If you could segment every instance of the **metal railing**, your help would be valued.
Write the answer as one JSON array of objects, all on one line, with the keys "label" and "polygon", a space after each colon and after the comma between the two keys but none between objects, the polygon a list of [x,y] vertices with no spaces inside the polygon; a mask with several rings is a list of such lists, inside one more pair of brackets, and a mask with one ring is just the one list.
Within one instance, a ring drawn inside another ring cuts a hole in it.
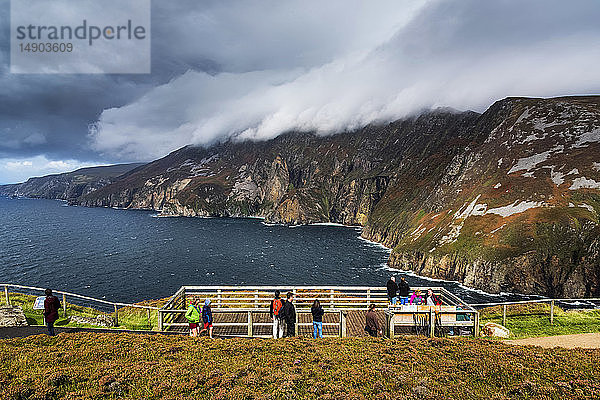
[{"label": "metal railing", "polygon": [[[548,313],[550,324],[554,324],[555,314],[555,305],[562,303],[566,305],[572,305],[573,302],[580,303],[578,302],[588,303],[589,306],[591,302],[600,302],[600,298],[581,298],[577,299],[565,298],[541,298],[539,299],[503,302],[470,304],[472,307],[481,309],[482,308],[487,308],[499,306],[502,306],[502,325],[506,325],[508,311],[508,307],[512,305],[542,304],[549,303],[550,309]],[[599,306],[594,303],[595,308]],[[531,312],[526,314],[531,315]]]},{"label": "metal railing", "polygon": [[[69,304],[74,305],[85,306],[94,305],[96,310],[100,311],[103,308],[111,311],[106,314],[111,314],[114,319],[115,326],[119,326],[119,307],[146,310],[147,314],[148,325],[151,327],[153,326],[151,319],[151,311],[156,311],[158,316],[159,307],[155,307],[136,304],[118,302],[114,302],[64,291],[58,290],[53,290],[53,294],[63,295],[61,303],[63,315],[66,319],[69,313]],[[4,283],[0,283],[0,287],[4,287],[4,297],[6,305],[11,305],[10,295],[11,296],[10,288],[13,294],[32,294],[40,296],[44,295],[46,289],[37,287]],[[71,303],[67,303],[68,299]],[[158,327],[158,324],[153,325]]]},{"label": "metal railing", "polygon": [[[296,329],[312,325],[312,323],[303,321],[305,315],[310,315],[310,308],[314,300],[318,299],[323,307],[326,315],[336,315],[335,322],[323,322],[324,327],[335,327],[335,336],[346,337],[348,332],[347,323],[347,312],[365,310],[372,304],[379,308],[388,308],[389,304],[386,287],[350,286],[298,286],[294,287],[282,286],[182,286],[158,312],[159,330],[183,330],[188,325],[184,318],[187,305],[193,300],[210,298],[214,318],[213,327],[228,328],[232,331],[241,327],[248,328],[242,333],[238,332],[235,336],[266,337],[271,335],[264,333],[264,327],[272,326],[273,322],[265,320],[264,316],[268,315],[274,292],[279,290],[283,299],[288,291],[294,294],[294,304],[297,310],[298,318]],[[456,312],[444,311],[449,314],[473,314],[472,322],[467,321],[460,326],[468,325],[473,326],[477,334],[478,316],[477,311],[471,308],[462,300],[442,287],[416,287],[411,289],[424,291],[431,289],[442,298],[443,303],[452,306],[462,305],[464,309]],[[262,332],[258,333],[256,328],[263,328]],[[410,314],[422,314],[421,310]],[[242,322],[240,319],[242,315],[246,316]]]}]

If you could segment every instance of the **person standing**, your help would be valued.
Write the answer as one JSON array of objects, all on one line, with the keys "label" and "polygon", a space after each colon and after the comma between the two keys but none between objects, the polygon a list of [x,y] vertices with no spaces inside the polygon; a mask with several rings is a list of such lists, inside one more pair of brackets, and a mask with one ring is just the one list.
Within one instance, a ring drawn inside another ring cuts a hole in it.
[{"label": "person standing", "polygon": [[400,303],[401,305],[405,305],[409,304],[408,298],[409,296],[410,287],[406,281],[404,277],[401,277],[401,281],[398,285],[398,291]]},{"label": "person standing", "polygon": [[315,299],[311,308],[311,312],[313,319],[313,338],[323,338],[323,324],[322,320],[324,313],[324,311],[318,299]]},{"label": "person standing", "polygon": [[195,301],[191,302],[186,312],[185,317],[189,321],[190,336],[195,337],[199,335],[200,327],[200,320],[202,316],[202,313],[200,309],[200,300],[195,298]]},{"label": "person standing", "polygon": [[395,281],[395,277],[393,276],[388,280],[387,285],[387,294],[389,302],[393,305],[395,305],[397,301],[397,298],[398,286]]},{"label": "person standing", "polygon": [[270,315],[273,321],[273,338],[277,339],[283,337],[284,333],[284,327],[283,322],[281,318],[281,310],[283,306],[283,302],[280,296],[280,291],[276,289],[274,298],[271,302],[270,307]]},{"label": "person standing", "polygon": [[45,292],[46,298],[44,302],[44,316],[47,328],[48,335],[53,336],[55,335],[54,326],[55,321],[59,318],[58,310],[59,310],[61,306],[60,302],[56,296],[54,296],[51,289],[46,289]]},{"label": "person standing", "polygon": [[375,310],[375,304],[371,304],[368,309],[366,316],[366,323],[365,330],[369,335],[373,337],[377,337],[378,335],[383,333],[379,323],[377,317]]},{"label": "person standing", "polygon": [[409,304],[410,303],[411,305],[415,304],[418,305],[422,304],[424,300],[422,296],[421,297],[421,292],[418,288],[417,290],[415,290],[410,298]]},{"label": "person standing", "polygon": [[210,308],[211,301],[210,299],[206,299],[204,303],[204,306],[202,310],[203,329],[202,332],[208,330],[209,337],[212,339],[213,337],[213,317],[211,307]]},{"label": "person standing", "polygon": [[438,296],[434,294],[432,289],[428,289],[427,291],[426,300],[426,305],[431,306],[435,306],[443,304]]},{"label": "person standing", "polygon": [[283,304],[282,308],[280,312],[282,314],[281,317],[286,324],[286,331],[284,337],[291,337],[295,336],[295,332],[296,314],[295,307],[293,303],[293,293],[288,291],[287,296],[287,300]]}]

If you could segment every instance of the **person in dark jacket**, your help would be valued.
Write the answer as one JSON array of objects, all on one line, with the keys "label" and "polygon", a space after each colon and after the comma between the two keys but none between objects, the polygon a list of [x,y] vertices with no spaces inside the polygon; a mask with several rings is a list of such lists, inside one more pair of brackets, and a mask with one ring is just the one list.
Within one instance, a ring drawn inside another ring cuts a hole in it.
[{"label": "person in dark jacket", "polygon": [[409,303],[409,295],[410,287],[406,281],[404,277],[402,277],[400,282],[398,285],[398,293],[401,306],[402,305],[408,305]]},{"label": "person in dark jacket", "polygon": [[49,336],[55,336],[54,325],[55,321],[59,318],[58,310],[59,310],[61,306],[60,302],[57,297],[53,295],[51,289],[45,289],[46,298],[44,304],[44,316]]},{"label": "person in dark jacket", "polygon": [[393,276],[388,280],[387,285],[387,294],[389,302],[393,305],[395,305],[397,301],[397,296],[398,286],[395,281],[395,277]]},{"label": "person in dark jacket", "polygon": [[378,333],[381,334],[383,333],[379,323],[377,319],[377,316],[375,312],[375,304],[371,304],[368,309],[368,311],[366,314],[366,323],[365,330],[369,335],[373,337],[377,337]]},{"label": "person in dark jacket", "polygon": [[313,320],[313,338],[323,338],[323,324],[322,320],[324,313],[324,311],[317,298],[313,303],[311,308],[311,312]]},{"label": "person in dark jacket", "polygon": [[212,339],[213,337],[213,317],[211,307],[210,308],[211,301],[210,299],[206,299],[204,303],[204,306],[202,310],[202,318],[204,326],[202,331],[200,333],[207,330],[210,338]]},{"label": "person in dark jacket", "polygon": [[296,314],[295,307],[293,304],[293,293],[288,291],[287,295],[287,299],[284,303],[280,312],[281,317],[286,324],[286,331],[284,337],[291,337],[295,336],[295,332]]}]

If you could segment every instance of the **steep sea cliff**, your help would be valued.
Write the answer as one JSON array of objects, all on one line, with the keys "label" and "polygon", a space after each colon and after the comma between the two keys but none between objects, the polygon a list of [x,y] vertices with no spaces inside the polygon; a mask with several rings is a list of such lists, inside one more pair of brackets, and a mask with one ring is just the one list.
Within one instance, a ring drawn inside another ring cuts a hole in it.
[{"label": "steep sea cliff", "polygon": [[70,199],[71,203],[88,206],[152,209],[166,215],[203,216],[260,216],[270,223],[299,224],[327,222],[364,226],[362,236],[392,248],[389,266],[436,278],[457,280],[469,286],[491,292],[511,291],[560,297],[600,296],[600,267],[598,214],[600,210],[600,104],[599,97],[572,97],[551,99],[510,98],[497,102],[482,114],[441,110],[382,125],[371,125],[364,128],[331,136],[292,132],[264,142],[243,142],[232,140],[206,148],[187,146],[161,159],[137,168],[96,189]]}]

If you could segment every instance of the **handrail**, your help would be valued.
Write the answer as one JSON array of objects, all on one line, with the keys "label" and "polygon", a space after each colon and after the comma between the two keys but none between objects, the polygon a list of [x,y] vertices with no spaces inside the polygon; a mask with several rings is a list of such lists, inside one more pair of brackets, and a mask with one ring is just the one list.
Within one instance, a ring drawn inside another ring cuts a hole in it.
[{"label": "handrail", "polygon": [[542,299],[528,300],[507,302],[485,303],[472,304],[468,304],[473,307],[488,307],[502,305],[510,305],[525,304],[538,303],[553,302],[551,301],[560,302],[588,301],[600,301],[600,298],[566,298],[560,299],[556,298],[540,298]]},{"label": "handrail", "polygon": [[[93,301],[109,305],[116,306],[137,308],[154,310],[158,310],[158,307],[146,306],[135,304],[115,302],[108,301],[86,296],[81,295],[69,292],[58,290],[53,290],[53,293],[63,294],[67,296],[78,298],[86,300]],[[17,288],[31,290],[35,290],[44,291],[47,289],[36,287],[4,283],[0,283],[0,286]]]},{"label": "handrail", "polygon": [[[347,290],[351,291],[358,290],[362,291],[367,290],[375,290],[384,292],[387,290],[385,286],[325,286],[296,286],[292,285],[288,286],[214,286],[187,286],[182,286],[187,290],[202,290],[207,289],[222,290],[226,289],[241,290],[268,290],[272,291],[277,290],[315,290],[319,289],[336,290]],[[435,286],[419,286],[412,289],[424,289],[441,290],[443,287]]]}]

